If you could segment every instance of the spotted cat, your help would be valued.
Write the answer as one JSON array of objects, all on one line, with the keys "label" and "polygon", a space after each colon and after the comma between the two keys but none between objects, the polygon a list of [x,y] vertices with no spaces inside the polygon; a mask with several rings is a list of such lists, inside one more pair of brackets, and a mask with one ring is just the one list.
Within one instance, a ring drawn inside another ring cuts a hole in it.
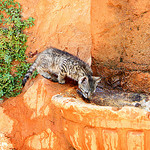
[{"label": "spotted cat", "polygon": [[97,84],[102,79],[99,77],[92,76],[93,73],[89,65],[75,56],[72,55],[67,52],[54,48],[50,48],[40,53],[35,61],[31,66],[27,72],[23,80],[23,86],[24,86],[27,80],[36,68],[38,72],[38,73],[44,77],[51,80],[55,82],[59,82],[60,84],[64,84],[65,82],[65,78],[66,76],[78,82],[78,86],[81,91],[83,96],[88,99],[90,99],[93,92],[94,93],[95,92]]}]

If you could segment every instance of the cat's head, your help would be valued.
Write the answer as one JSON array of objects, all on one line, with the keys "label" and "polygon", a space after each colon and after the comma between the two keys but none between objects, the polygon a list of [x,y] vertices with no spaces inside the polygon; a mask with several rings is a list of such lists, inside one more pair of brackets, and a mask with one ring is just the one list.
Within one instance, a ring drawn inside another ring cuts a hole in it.
[{"label": "cat's head", "polygon": [[100,77],[90,76],[84,76],[80,78],[78,82],[78,86],[81,91],[83,95],[86,99],[90,99],[93,93],[95,92],[97,84],[98,84],[99,81],[100,83],[101,78]]}]

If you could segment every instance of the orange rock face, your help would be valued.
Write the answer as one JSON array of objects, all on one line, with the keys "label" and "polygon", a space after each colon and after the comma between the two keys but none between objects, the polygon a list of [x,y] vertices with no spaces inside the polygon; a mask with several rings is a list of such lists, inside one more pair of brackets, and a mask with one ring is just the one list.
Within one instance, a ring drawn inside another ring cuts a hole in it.
[{"label": "orange rock face", "polygon": [[125,79],[122,80],[123,83],[126,83],[124,89],[129,89],[131,91],[137,92],[141,92],[150,93],[150,74],[148,73],[137,72],[133,72],[129,74],[128,74]]},{"label": "orange rock face", "polygon": [[[93,69],[95,74],[100,75],[104,77],[108,77],[112,83],[118,83],[125,89],[138,92],[145,92],[150,93],[150,77],[148,72],[150,68],[150,37],[149,33],[150,11],[149,13],[150,4],[150,0],[132,0],[128,1],[110,0],[84,0],[80,1],[68,0],[55,1],[47,0],[16,0],[22,4],[23,12],[22,14],[24,18],[32,17],[35,18],[35,26],[25,31],[29,37],[27,42],[28,48],[26,52],[28,56],[30,52],[40,52],[51,46],[65,50],[79,57],[91,65],[91,52],[93,59]],[[47,80],[39,76],[37,78],[28,82],[22,94],[14,98],[9,99],[2,104],[0,108],[0,149],[35,150],[74,150],[72,149],[81,150],[129,149],[149,150],[150,132],[150,115],[147,111],[131,107],[125,107],[121,109],[117,109],[110,107],[103,107],[85,103],[82,99],[74,95],[68,95],[70,89],[74,89],[69,84],[61,85]],[[34,58],[28,58],[29,63],[33,61]],[[119,74],[120,67],[124,72]],[[62,92],[66,92],[66,96],[62,96]]]},{"label": "orange rock face", "polygon": [[22,14],[24,18],[32,17],[35,18],[35,26],[34,26],[28,30],[26,30],[26,32],[29,36],[27,43],[28,47],[29,46],[26,52],[27,56],[30,51],[33,52],[37,51],[40,52],[51,46],[54,47],[64,50],[65,50],[79,57],[88,63],[91,64],[91,43],[90,20],[90,0],[74,1],[63,0],[59,1],[53,0],[54,1],[48,0],[25,0],[27,1],[21,0],[17,1],[21,3],[23,10],[23,14]]},{"label": "orange rock face", "polygon": [[[150,4],[150,0],[137,0],[139,1],[132,0],[128,1],[108,0],[104,1],[92,0],[91,3],[91,21],[92,47],[93,67],[95,71],[95,74],[100,75],[106,78],[108,77],[111,79],[112,71],[108,71],[105,67],[116,70],[122,70],[125,74],[123,77],[119,76],[121,84],[122,89],[137,92],[145,92],[150,93],[150,78],[149,74],[150,66],[150,33],[149,35],[150,29],[150,10],[149,12]],[[145,71],[148,73],[136,72],[131,73],[131,71]],[[103,76],[102,72],[106,72],[103,74],[108,74]],[[140,78],[144,81],[140,81],[139,79]],[[115,70],[113,74],[116,72]]]},{"label": "orange rock face", "polygon": [[[141,92],[149,92],[149,86],[146,81],[142,83],[145,85],[143,88],[137,78],[138,86],[137,88],[136,82],[131,82],[134,80],[128,71],[145,71],[149,72],[150,68],[150,34],[149,36],[150,26],[149,24],[150,20],[150,11],[149,13],[150,1],[148,0],[142,0],[134,1],[136,0],[127,1],[109,0],[103,1],[91,0],[73,1],[63,0],[59,1],[41,0],[27,0],[25,1],[21,0],[17,0],[21,3],[23,10],[23,18],[27,18],[31,16],[35,19],[35,26],[25,31],[29,37],[27,43],[28,47],[26,53],[29,57],[30,52],[35,53],[36,51],[40,52],[51,46],[67,51],[79,57],[83,60],[89,64],[91,64],[91,52],[93,60],[92,64],[96,71],[95,74],[105,77],[111,76],[111,73],[107,73],[107,68],[104,72],[106,71],[108,76],[103,76],[102,72],[100,68],[104,66],[116,70],[120,70],[127,71],[128,75],[123,78],[130,78],[131,84],[134,86],[130,87],[128,83],[121,88],[132,91]],[[35,58],[28,58],[28,62],[33,62]],[[124,79],[121,79],[121,82],[125,84]],[[149,82],[150,78],[144,80]],[[144,73],[142,79],[145,75]]]},{"label": "orange rock face", "polygon": [[[149,131],[150,119],[147,112],[137,109],[130,107],[125,107],[118,111],[114,111],[111,107],[103,107],[87,104],[82,101],[68,97],[67,99],[57,95],[52,98],[52,103],[57,107],[61,109],[61,113],[63,117],[63,126],[65,134],[68,140],[77,150],[88,150],[86,149],[95,150],[118,149],[131,149],[135,149],[138,147],[139,150],[145,149],[149,149],[149,144],[148,140]],[[145,132],[146,129],[148,132]]]},{"label": "orange rock face", "polygon": [[[58,150],[74,150],[72,149],[80,150],[119,149],[134,149],[138,147],[139,150],[145,149],[149,149],[150,131],[150,116],[148,112],[144,110],[138,108],[128,107],[124,107],[121,109],[114,109],[111,107],[103,107],[92,104],[89,104],[83,101],[76,93],[75,88],[67,84],[61,85],[57,83],[54,83],[43,78],[38,78],[36,82],[25,92],[15,98],[9,99],[2,104],[0,111],[1,120],[0,127],[1,131],[0,136],[0,148],[5,148],[6,150],[10,148],[14,148],[18,150]],[[75,90],[71,95],[67,94],[71,90]]]},{"label": "orange rock face", "polygon": [[0,126],[1,132],[3,132],[6,137],[9,137],[9,139],[17,150],[27,150],[33,149],[38,150],[45,149],[49,150],[50,149],[63,149],[61,150],[71,149],[71,147],[64,136],[62,126],[61,128],[60,110],[54,109],[51,104],[51,100],[52,96],[63,91],[68,88],[69,88],[69,85],[62,86],[62,85],[55,83],[53,83],[45,79],[41,79],[39,78],[37,82],[34,84],[24,93],[15,98],[10,99],[4,102],[2,106],[3,110],[4,111],[0,112],[1,120]]},{"label": "orange rock face", "polygon": [[150,68],[150,34],[149,36],[150,28],[150,14],[149,10],[150,6],[150,0],[137,0],[139,1],[132,0],[128,1],[110,0],[103,1],[93,0],[91,6],[91,24],[93,44],[92,55],[97,61],[102,63],[102,64],[112,68],[112,67],[116,69],[121,67],[130,69],[135,70],[143,70],[148,71]]}]

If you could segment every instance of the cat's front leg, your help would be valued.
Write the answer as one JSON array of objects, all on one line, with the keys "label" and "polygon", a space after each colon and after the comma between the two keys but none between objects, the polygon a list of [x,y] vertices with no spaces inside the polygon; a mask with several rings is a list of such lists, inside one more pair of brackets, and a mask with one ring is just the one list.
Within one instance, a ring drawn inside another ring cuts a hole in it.
[{"label": "cat's front leg", "polygon": [[59,69],[58,77],[58,81],[60,84],[64,84],[65,82],[65,78],[67,74],[66,73],[66,65],[62,64]]},{"label": "cat's front leg", "polygon": [[60,84],[64,84],[65,82],[66,73],[64,73],[60,72],[58,75],[58,81]]}]

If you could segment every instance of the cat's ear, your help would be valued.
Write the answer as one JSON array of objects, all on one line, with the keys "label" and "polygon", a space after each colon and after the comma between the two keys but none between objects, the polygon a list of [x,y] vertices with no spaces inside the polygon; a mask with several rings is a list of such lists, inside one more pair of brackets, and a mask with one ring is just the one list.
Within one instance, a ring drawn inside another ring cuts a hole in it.
[{"label": "cat's ear", "polygon": [[88,77],[86,76],[84,76],[79,79],[79,84],[87,83],[88,81]]},{"label": "cat's ear", "polygon": [[93,76],[92,77],[94,81],[95,79],[96,83],[99,83],[100,82],[102,78],[101,77],[97,77]]}]

